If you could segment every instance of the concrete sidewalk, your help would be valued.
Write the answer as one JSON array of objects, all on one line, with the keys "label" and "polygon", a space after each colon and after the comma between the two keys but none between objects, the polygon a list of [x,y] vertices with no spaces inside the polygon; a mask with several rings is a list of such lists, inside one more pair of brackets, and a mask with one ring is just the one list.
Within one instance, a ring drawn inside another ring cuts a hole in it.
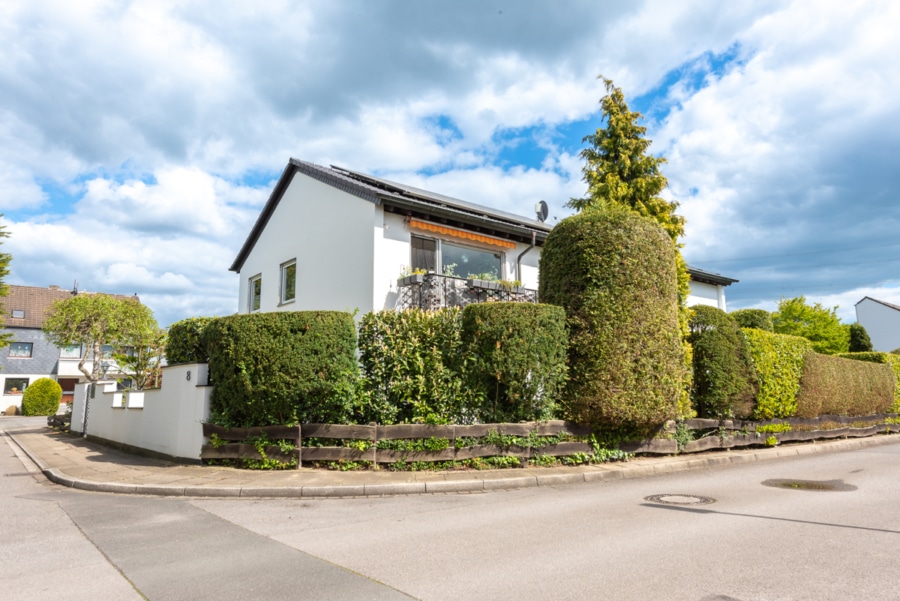
[{"label": "concrete sidewalk", "polygon": [[345,472],[306,468],[281,471],[259,471],[213,466],[184,465],[130,454],[66,433],[60,433],[40,425],[18,425],[11,420],[0,421],[0,429],[14,450],[20,449],[51,482],[81,490],[128,494],[203,497],[353,497],[456,492],[481,492],[490,490],[563,485],[624,478],[635,478],[809,454],[846,451],[884,444],[900,444],[900,436],[882,435],[867,438],[793,444],[771,448],[706,452],[701,454],[658,457],[640,457],[624,462],[588,466],[440,472],[393,472],[389,470]]}]

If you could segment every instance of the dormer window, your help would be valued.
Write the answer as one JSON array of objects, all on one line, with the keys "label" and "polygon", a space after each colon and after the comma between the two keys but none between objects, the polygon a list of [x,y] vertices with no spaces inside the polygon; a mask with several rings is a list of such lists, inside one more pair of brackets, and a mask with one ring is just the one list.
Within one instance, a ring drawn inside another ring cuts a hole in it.
[{"label": "dormer window", "polygon": [[13,309],[12,312],[12,317],[18,319],[24,319],[25,317],[25,310],[21,309]]}]

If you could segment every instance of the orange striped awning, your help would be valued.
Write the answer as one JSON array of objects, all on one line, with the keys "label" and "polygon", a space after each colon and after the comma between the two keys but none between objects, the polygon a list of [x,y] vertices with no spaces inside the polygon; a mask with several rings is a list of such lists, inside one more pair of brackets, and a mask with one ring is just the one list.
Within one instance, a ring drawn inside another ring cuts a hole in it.
[{"label": "orange striped awning", "polygon": [[439,225],[414,219],[409,219],[410,226],[422,230],[462,239],[474,241],[493,246],[508,249],[515,249],[517,244],[513,242],[462,230]]}]

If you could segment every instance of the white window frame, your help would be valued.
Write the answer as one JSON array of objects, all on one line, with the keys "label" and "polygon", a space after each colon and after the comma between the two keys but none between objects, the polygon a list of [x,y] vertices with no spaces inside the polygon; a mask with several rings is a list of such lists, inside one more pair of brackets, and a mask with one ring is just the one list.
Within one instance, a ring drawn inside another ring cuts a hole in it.
[{"label": "white window frame", "polygon": [[[413,256],[412,237],[435,241],[436,245],[435,254],[436,273],[440,275],[444,275],[443,243],[458,247],[470,248],[477,251],[495,253],[500,254],[500,274],[499,279],[505,279],[507,270],[506,263],[506,252],[487,245],[481,245],[463,242],[453,239],[444,240],[440,238],[413,233],[410,240],[410,265],[413,265]],[[456,277],[465,280],[465,276],[446,276],[449,277]]]},{"label": "white window frame", "polygon": [[[281,280],[280,287],[280,304],[285,304],[294,303],[296,299],[297,270],[296,259],[293,259],[284,263],[280,267]],[[292,267],[294,268],[294,275],[293,290],[289,291],[292,297],[288,298],[288,283],[287,281],[288,269]]]},{"label": "white window frame", "polygon": [[[257,274],[257,275],[250,277],[248,281],[248,313],[257,312],[261,310],[262,284],[262,274]],[[258,295],[254,293],[255,283],[259,282],[259,291]],[[254,309],[254,297],[257,302],[257,305]]]}]

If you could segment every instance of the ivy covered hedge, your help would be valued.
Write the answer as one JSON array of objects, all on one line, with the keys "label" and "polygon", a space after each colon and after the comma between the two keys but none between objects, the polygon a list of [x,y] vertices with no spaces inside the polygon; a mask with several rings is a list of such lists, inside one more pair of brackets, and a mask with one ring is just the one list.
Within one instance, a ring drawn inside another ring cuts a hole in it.
[{"label": "ivy covered hedge", "polygon": [[358,371],[356,352],[356,327],[351,314],[337,311],[301,311],[245,314],[213,319],[203,328],[202,342],[208,354],[211,379],[215,382],[210,409],[211,421],[219,425],[245,427],[313,422],[344,423],[350,419]]},{"label": "ivy covered hedge", "polygon": [[214,318],[210,317],[196,317],[185,319],[174,323],[169,326],[165,355],[169,365],[192,363],[204,363],[209,360],[201,338],[203,330]]},{"label": "ivy covered hedge", "polygon": [[753,418],[766,420],[794,416],[797,410],[797,401],[806,353],[812,352],[812,343],[805,338],[771,333],[760,329],[750,328],[741,329],[747,338],[759,388]]},{"label": "ivy covered hedge", "polygon": [[891,368],[895,378],[894,389],[894,400],[890,412],[893,413],[900,413],[900,358],[897,354],[878,352],[858,352],[854,353],[845,353],[838,356],[844,358],[875,363],[888,364]]},{"label": "ivy covered hedge", "polygon": [[856,361],[844,358],[816,353],[806,354],[797,405],[796,417],[812,418],[824,415],[862,416],[889,412],[894,401],[895,376],[890,366],[872,362]]},{"label": "ivy covered hedge", "polygon": [[470,356],[471,364],[466,373],[466,379],[471,389],[476,390],[484,401],[479,419],[484,422],[510,422],[553,419],[556,415],[556,406],[565,383],[567,374],[566,361],[567,337],[564,311],[561,307],[543,304],[500,302],[467,305],[463,311],[461,336],[465,350]]},{"label": "ivy covered hedge", "polygon": [[359,358],[362,370],[361,423],[372,421],[382,424],[411,423],[471,423],[475,416],[471,408],[481,405],[477,393],[464,386],[462,375],[469,363],[461,341],[461,311],[456,307],[430,312],[418,309],[372,312],[363,316],[359,328]]},{"label": "ivy covered hedge", "polygon": [[703,418],[727,418],[731,417],[748,418],[752,413],[758,386],[746,339],[733,317],[716,307],[700,305],[692,308],[689,323],[689,338],[693,351],[693,377],[692,399],[698,415]]},{"label": "ivy covered hedge", "polygon": [[583,212],[563,220],[548,235],[541,255],[539,297],[545,302],[565,308],[570,332],[569,356],[569,379],[564,399],[569,418],[598,427],[646,428],[676,417],[684,380],[684,353],[679,329],[675,248],[672,240],[658,224],[625,208],[605,207]]}]

